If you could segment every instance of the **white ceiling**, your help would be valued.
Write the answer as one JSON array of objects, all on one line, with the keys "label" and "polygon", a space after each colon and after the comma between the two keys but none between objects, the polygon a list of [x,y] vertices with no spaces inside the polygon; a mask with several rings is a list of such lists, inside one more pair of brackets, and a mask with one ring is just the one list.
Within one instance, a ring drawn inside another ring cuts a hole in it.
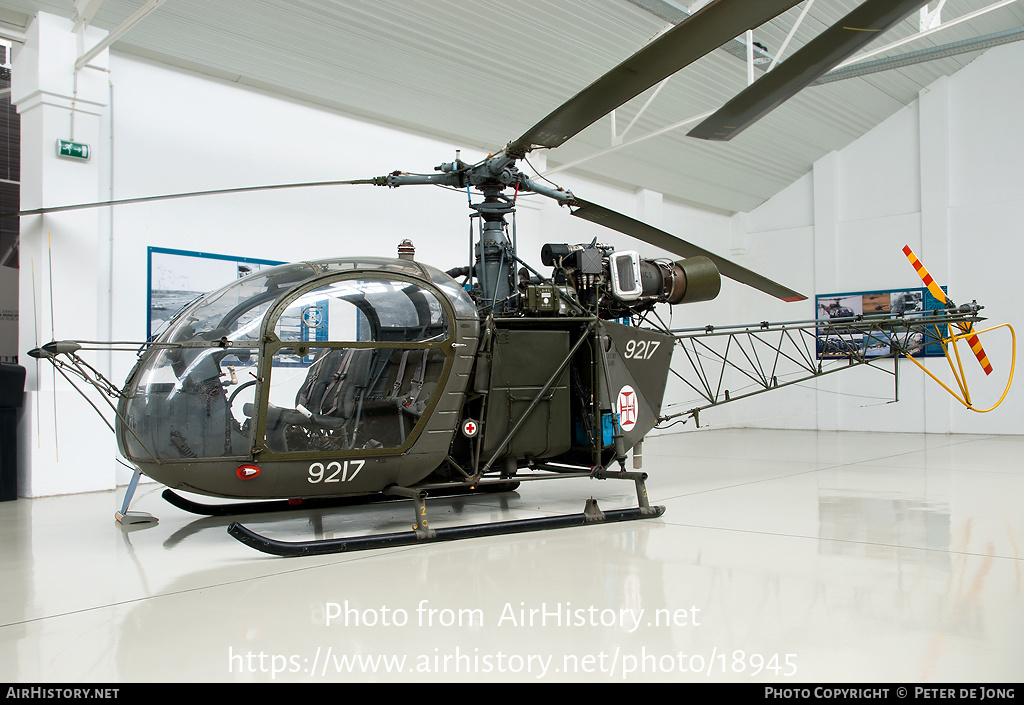
[{"label": "white ceiling", "polygon": [[[115,49],[378,121],[445,138],[463,146],[494,151],[519,136],[556,107],[672,25],[642,5],[671,18],[685,5],[676,0],[191,0],[167,0],[113,44]],[[626,145],[611,152],[611,118],[605,117],[547,156],[548,170],[585,159],[572,168],[589,176],[661,192],[671,199],[722,212],[749,211],[808,172],[816,159],[849,143],[917,98],[919,89],[973,60],[977,51],[809,88],[728,143],[711,143],[687,137],[688,125],[630,145],[630,141],[718,107],[746,85],[746,63],[721,49],[673,76],[625,136]],[[1017,2],[880,55],[896,56],[1024,26],[1024,1]],[[783,59],[859,4],[857,0],[815,0],[788,47]],[[36,10],[72,18],[75,5],[71,0],[0,0],[0,29],[22,27]],[[776,54],[807,4],[806,0],[753,33],[770,54]],[[90,24],[111,31],[146,4],[145,0],[103,0]],[[993,4],[996,0],[946,0],[940,14],[944,23]],[[919,17],[916,13],[869,46],[868,50],[919,32]],[[616,111],[616,123],[621,133],[656,89],[651,89]]]}]

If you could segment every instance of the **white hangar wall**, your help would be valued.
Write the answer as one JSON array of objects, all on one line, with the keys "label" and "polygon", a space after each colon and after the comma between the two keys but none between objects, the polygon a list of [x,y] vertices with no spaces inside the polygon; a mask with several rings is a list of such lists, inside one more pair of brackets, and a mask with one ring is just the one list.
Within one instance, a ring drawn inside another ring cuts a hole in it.
[{"label": "white hangar wall", "polygon": [[[750,260],[767,271],[786,272],[786,284],[809,295],[922,286],[900,249],[908,244],[957,304],[978,300],[991,324],[1021,322],[1020,307],[1014,300],[1024,254],[1024,188],[1024,137],[1019,128],[1019,116],[1024,114],[1024,43],[1015,43],[990,50],[956,74],[938,81],[923,91],[918,100],[846,148],[823,157],[806,176],[751,213],[735,216],[744,225]],[[802,388],[778,392],[706,414],[720,424],[800,429],[1019,434],[1024,413],[1024,395],[1013,387],[1003,405],[987,415],[967,410],[907,360],[900,363],[899,404],[885,403],[894,397],[894,377],[868,369],[839,373]],[[981,337],[995,370],[987,380],[964,342],[960,346],[975,406],[985,409],[997,400],[1004,389],[1012,358],[1009,332],[1003,329]],[[747,294],[744,309],[768,311],[750,320],[812,318],[814,301],[785,308]],[[930,359],[926,366],[955,389],[944,359]],[[791,313],[801,305],[800,316]]]}]

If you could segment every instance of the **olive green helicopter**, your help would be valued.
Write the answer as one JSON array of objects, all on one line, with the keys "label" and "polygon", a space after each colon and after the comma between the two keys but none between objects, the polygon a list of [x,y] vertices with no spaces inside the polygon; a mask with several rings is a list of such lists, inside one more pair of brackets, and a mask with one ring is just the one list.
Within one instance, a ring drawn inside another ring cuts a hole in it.
[{"label": "olive green helicopter", "polygon": [[[142,474],[166,486],[165,499],[197,514],[224,515],[330,506],[358,498],[411,500],[416,523],[405,532],[281,542],[233,522],[228,533],[253,548],[276,555],[309,555],[656,517],[665,510],[648,502],[643,469],[626,469],[626,458],[659,422],[675,337],[671,331],[642,324],[655,307],[711,300],[719,294],[722,275],[788,302],[807,297],[663,231],[524,174],[517,166],[533,149],[554,149],[611,111],[725,43],[798,4],[799,0],[713,0],[584,89],[498,152],[472,165],[457,158],[427,174],[395,172],[380,177],[331,183],[396,187],[434,185],[474,192],[472,264],[446,271],[416,261],[411,242],[403,241],[397,258],[342,257],[280,265],[257,270],[189,303],[141,348],[136,366],[118,389],[78,357],[79,341],[54,341],[30,353],[87,380],[110,397],[119,452],[135,471],[117,518],[123,525],[155,521],[128,508]],[[690,131],[690,136],[716,142],[730,139],[926,2],[922,0],[867,0]],[[636,489],[637,507],[605,511],[590,499],[580,514],[436,528],[428,520],[426,498],[473,492],[505,492],[534,479],[581,477],[630,481]],[[540,259],[550,271],[541,273],[521,259],[508,229],[517,194],[550,197],[572,214],[675,254],[680,259],[649,259],[599,242],[544,245]],[[20,212],[25,215],[185,196],[176,194]],[[235,500],[208,504],[184,498],[180,492]],[[976,321],[976,308],[959,313],[961,321]]]}]

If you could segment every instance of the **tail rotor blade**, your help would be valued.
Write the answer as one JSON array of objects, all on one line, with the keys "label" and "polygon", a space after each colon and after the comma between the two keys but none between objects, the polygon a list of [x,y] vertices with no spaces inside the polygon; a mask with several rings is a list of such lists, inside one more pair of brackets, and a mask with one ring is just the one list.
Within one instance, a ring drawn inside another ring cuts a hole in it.
[{"label": "tail rotor blade", "polygon": [[909,246],[904,246],[903,251],[910,262],[929,291],[936,299],[944,304],[951,302],[946,294],[913,252]]},{"label": "tail rotor blade", "polygon": [[[953,303],[914,253],[909,246],[904,246],[903,252],[931,294],[938,300],[949,306]],[[966,339],[972,351],[978,360],[986,375],[990,375],[994,370],[977,335],[970,324],[959,325],[963,333],[969,334]]]},{"label": "tail rotor blade", "polygon": [[993,372],[993,368],[976,333],[972,333],[967,339],[967,341],[987,376]]}]

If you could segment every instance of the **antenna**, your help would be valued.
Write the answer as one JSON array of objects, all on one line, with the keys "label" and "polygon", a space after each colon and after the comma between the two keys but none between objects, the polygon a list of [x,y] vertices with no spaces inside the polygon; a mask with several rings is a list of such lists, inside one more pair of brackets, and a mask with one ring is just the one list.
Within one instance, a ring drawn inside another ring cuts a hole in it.
[{"label": "antenna", "polygon": [[[48,230],[48,270],[50,307],[51,317],[51,340],[56,340],[55,331],[53,293],[52,260],[52,253],[51,232]],[[59,463],[59,446],[57,420],[56,370],[56,366],[53,366],[53,405],[54,427],[55,461]]]}]

